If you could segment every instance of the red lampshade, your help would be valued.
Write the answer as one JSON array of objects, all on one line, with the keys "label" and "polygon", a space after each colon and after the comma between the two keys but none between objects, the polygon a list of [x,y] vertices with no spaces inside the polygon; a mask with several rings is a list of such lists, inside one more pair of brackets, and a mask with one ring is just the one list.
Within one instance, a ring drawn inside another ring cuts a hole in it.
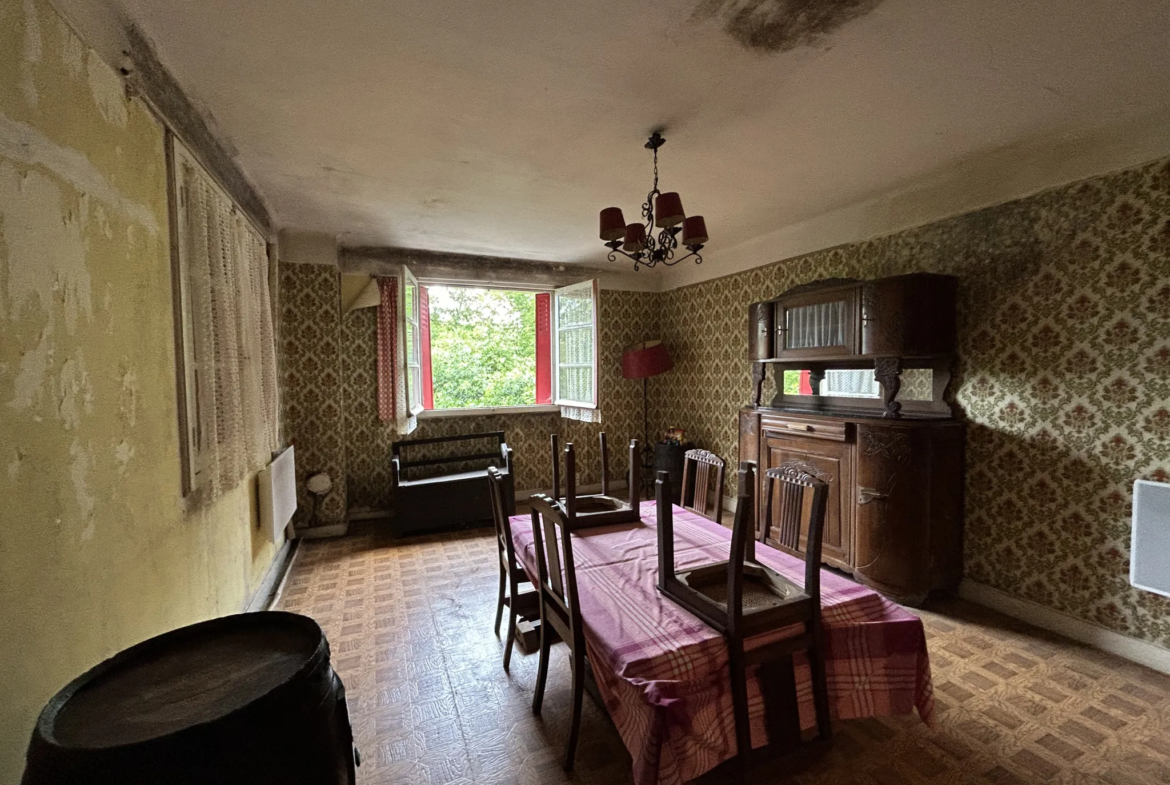
[{"label": "red lampshade", "polygon": [[622,369],[623,377],[629,379],[642,379],[652,377],[669,370],[673,367],[673,362],[667,349],[661,341],[655,340],[638,344],[625,350],[622,357]]},{"label": "red lampshade", "polygon": [[660,193],[655,200],[655,225],[659,228],[667,228],[675,226],[684,221],[685,215],[679,194],[675,192]]},{"label": "red lampshade", "polygon": [[683,236],[682,244],[685,246],[702,245],[709,240],[703,216],[692,216],[686,218],[683,225],[682,238]]},{"label": "red lampshade", "polygon": [[646,246],[646,231],[644,225],[631,223],[625,229],[624,242],[623,249],[628,252],[634,252],[643,250]]},{"label": "red lampshade", "polygon": [[604,241],[608,242],[621,239],[625,236],[626,228],[623,214],[620,208],[614,207],[609,207],[604,209],[600,213],[600,238]]}]

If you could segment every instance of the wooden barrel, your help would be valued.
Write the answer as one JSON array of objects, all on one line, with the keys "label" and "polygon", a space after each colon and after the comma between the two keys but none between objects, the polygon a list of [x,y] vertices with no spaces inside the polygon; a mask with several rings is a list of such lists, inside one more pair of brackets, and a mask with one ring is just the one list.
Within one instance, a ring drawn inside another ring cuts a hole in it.
[{"label": "wooden barrel", "polygon": [[125,650],[74,680],[49,701],[38,719],[28,750],[23,785],[54,783],[141,785],[148,783],[259,785],[266,783],[329,785],[354,784],[355,753],[342,683],[331,667],[328,644],[320,627],[309,617],[283,612],[263,612],[223,617],[172,631]]}]

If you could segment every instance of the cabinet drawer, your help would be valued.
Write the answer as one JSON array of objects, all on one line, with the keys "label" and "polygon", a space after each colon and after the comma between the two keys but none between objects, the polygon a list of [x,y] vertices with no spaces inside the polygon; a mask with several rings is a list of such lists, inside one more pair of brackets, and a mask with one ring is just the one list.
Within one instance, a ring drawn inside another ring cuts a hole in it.
[{"label": "cabinet drawer", "polygon": [[791,417],[763,416],[762,421],[762,429],[766,437],[786,437],[799,436],[824,439],[843,442],[847,440],[846,421],[836,421],[814,420]]}]

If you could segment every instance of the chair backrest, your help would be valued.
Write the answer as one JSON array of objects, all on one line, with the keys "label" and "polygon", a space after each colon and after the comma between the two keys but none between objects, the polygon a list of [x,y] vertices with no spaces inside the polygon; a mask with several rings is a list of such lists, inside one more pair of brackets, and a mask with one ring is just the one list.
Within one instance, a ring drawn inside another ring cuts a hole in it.
[{"label": "chair backrest", "polygon": [[563,505],[542,494],[537,494],[529,499],[538,570],[538,579],[542,596],[551,606],[550,610],[575,634],[580,630],[580,610],[569,520]]},{"label": "chair backrest", "polygon": [[789,549],[799,551],[801,530],[807,531],[804,554],[805,560],[805,580],[804,591],[819,604],[820,592],[820,570],[824,525],[829,485],[800,462],[791,461],[765,470],[765,510],[764,533],[771,532],[772,526],[774,485],[780,485],[778,536],[779,543]]},{"label": "chair backrest", "polygon": [[509,569],[513,568],[516,564],[510,521],[507,515],[506,491],[504,475],[495,466],[487,468],[491,510],[499,548],[501,555],[505,555]]},{"label": "chair backrest", "polygon": [[723,505],[724,475],[724,461],[716,455],[706,450],[693,449],[686,452],[684,456],[682,483],[681,504],[684,508],[721,524]]}]

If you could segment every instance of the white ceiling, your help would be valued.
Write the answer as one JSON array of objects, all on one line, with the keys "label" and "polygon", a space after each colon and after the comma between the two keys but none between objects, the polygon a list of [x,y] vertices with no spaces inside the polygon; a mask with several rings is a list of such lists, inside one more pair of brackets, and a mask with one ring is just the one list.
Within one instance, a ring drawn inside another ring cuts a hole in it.
[{"label": "white ceiling", "polygon": [[633,221],[651,183],[651,155],[642,146],[651,128],[665,125],[668,142],[661,152],[662,189],[680,191],[688,213],[704,213],[711,236],[707,260],[717,266],[720,250],[901,189],[1004,151],[1131,125],[1170,111],[1170,2],[1153,0],[800,0],[811,13],[829,16],[850,5],[859,17],[788,51],[747,47],[725,30],[732,11],[753,7],[781,18],[790,0],[599,0],[593,3],[540,0],[198,0],[113,0],[155,40],[160,57],[238,151],[238,161],[268,200],[280,225],[335,234],[345,244],[376,244],[570,262],[599,262],[603,256],[596,225],[598,209],[615,203]]}]

